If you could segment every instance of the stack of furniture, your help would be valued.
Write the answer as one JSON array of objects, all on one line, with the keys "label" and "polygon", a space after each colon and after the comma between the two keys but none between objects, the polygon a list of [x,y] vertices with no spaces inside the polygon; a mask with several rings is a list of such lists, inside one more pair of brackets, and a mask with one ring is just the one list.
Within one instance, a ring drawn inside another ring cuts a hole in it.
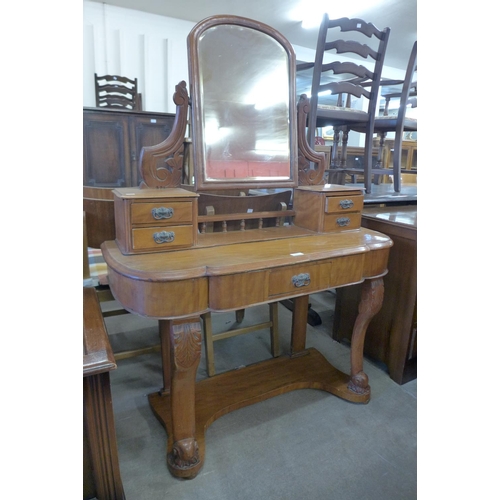
[{"label": "stack of furniture", "polygon": [[[333,144],[329,174],[329,182],[344,182],[346,174],[354,175],[363,173],[366,192],[371,193],[372,175],[384,173],[372,168],[372,145],[375,128],[375,119],[378,113],[377,102],[383,65],[391,28],[379,30],[372,24],[360,19],[331,19],[325,13],[319,31],[315,59],[315,63],[304,63],[297,66],[299,71],[313,68],[311,92],[311,106],[308,125],[308,143],[313,148],[316,128],[332,126],[334,130]],[[346,158],[348,135],[351,130],[365,134],[364,159],[364,168],[347,168]],[[367,68],[365,61],[359,63],[338,61],[328,62],[329,50],[344,57],[350,57],[353,61],[365,59],[371,68]],[[342,133],[342,147],[339,151],[340,135]],[[327,91],[331,95],[319,98]],[[358,105],[354,106],[354,99],[359,99]],[[363,37],[363,43],[354,40]],[[333,101],[331,96],[336,96]]]},{"label": "stack of furniture", "polygon": [[[362,177],[367,194],[371,193],[372,181],[378,184],[390,163],[394,182],[394,191],[401,192],[401,174],[416,174],[412,167],[402,168],[401,156],[404,133],[417,131],[417,121],[405,115],[408,106],[416,107],[417,83],[414,79],[417,65],[417,41],[413,47],[408,62],[407,70],[403,80],[382,79],[383,62],[388,44],[390,29],[379,30],[372,24],[360,19],[341,18],[332,20],[325,14],[319,30],[315,61],[297,65],[298,72],[313,69],[311,88],[311,107],[308,124],[308,141],[311,147],[315,145],[317,128],[333,127],[329,175],[329,182],[345,182],[346,174],[355,182]],[[353,148],[348,148],[348,135],[350,130],[365,133],[365,145],[359,152],[363,158],[353,163],[352,158]],[[395,132],[391,158],[386,152],[385,139],[388,132]],[[376,106],[380,89],[385,102],[384,112],[380,117]],[[372,72],[363,65],[353,62],[359,57],[374,61]],[[394,115],[387,113],[390,101],[399,100],[398,112]],[[346,38],[362,35],[373,39],[372,43],[362,43]],[[373,148],[374,134],[378,135],[378,153],[374,169]],[[331,61],[331,50],[339,56],[339,60]],[[342,57],[352,57],[352,62],[342,62]],[[342,134],[342,149],[338,148]],[[358,99],[357,106],[352,104]],[[364,105],[368,111],[362,111]],[[334,101],[331,96],[337,96]]]}]

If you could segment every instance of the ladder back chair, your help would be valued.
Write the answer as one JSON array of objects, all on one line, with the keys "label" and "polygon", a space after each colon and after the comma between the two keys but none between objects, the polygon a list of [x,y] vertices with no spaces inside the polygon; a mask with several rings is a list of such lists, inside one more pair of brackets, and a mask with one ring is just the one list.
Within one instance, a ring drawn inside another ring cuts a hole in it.
[{"label": "ladder back chair", "polygon": [[112,109],[126,109],[142,111],[142,96],[138,91],[137,78],[133,79],[117,75],[108,75],[98,76],[95,72],[95,85],[96,107],[104,107]]},{"label": "ladder back chair", "polygon": [[[344,184],[346,174],[354,175],[363,174],[367,194],[371,192],[372,175],[378,173],[372,170],[372,153],[375,117],[377,113],[377,102],[383,65],[391,28],[379,30],[373,24],[357,18],[343,18],[330,20],[328,14],[325,14],[319,30],[315,59],[315,63],[305,63],[297,65],[297,72],[313,68],[307,138],[310,148],[314,147],[316,128],[332,126],[334,130],[334,137],[328,179],[328,183]],[[364,169],[346,169],[346,162],[348,135],[351,130],[365,134],[364,157]],[[367,60],[371,69],[360,63],[360,57]],[[342,132],[342,148],[339,156],[339,144]],[[342,37],[343,32],[347,34],[354,39]],[[332,36],[338,37],[331,42]],[[365,43],[359,42],[361,38]]]},{"label": "ladder back chair", "polygon": [[[385,100],[384,115],[375,119],[375,124],[374,128],[380,139],[379,147],[378,164],[382,163],[383,159],[384,144],[385,138],[388,132],[395,132],[393,163],[394,191],[400,192],[401,188],[401,174],[416,174],[416,169],[402,169],[401,165],[402,143],[405,132],[410,132],[417,131],[417,119],[407,116],[407,107],[417,108],[417,82],[416,78],[417,62],[417,42],[415,42],[410,55],[404,80],[396,81],[381,81],[382,88],[388,87],[387,91],[382,91],[382,96]],[[389,104],[391,100],[399,100],[399,106],[396,115],[389,115]]]}]

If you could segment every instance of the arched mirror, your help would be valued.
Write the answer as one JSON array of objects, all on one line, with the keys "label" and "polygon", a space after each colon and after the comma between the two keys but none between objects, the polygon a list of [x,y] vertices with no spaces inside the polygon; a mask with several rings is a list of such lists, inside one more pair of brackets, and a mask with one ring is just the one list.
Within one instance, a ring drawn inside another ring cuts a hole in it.
[{"label": "arched mirror", "polygon": [[200,22],[193,29],[188,38],[189,67],[191,87],[192,111],[191,119],[193,148],[195,190],[260,187],[293,187],[297,185],[297,161],[295,83],[295,55],[289,42],[272,28],[252,20],[231,16],[215,16]]}]

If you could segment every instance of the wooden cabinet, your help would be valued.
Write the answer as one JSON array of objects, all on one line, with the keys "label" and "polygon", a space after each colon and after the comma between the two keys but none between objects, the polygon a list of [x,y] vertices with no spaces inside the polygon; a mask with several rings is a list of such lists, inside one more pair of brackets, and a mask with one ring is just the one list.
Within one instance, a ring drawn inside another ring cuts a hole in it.
[{"label": "wooden cabinet", "polygon": [[193,246],[196,240],[196,232],[197,194],[180,188],[172,188],[163,190],[132,188],[128,189],[117,189],[113,191],[114,195],[116,235],[116,241],[121,251],[125,254],[160,252]]},{"label": "wooden cabinet", "polygon": [[300,186],[294,190],[295,225],[318,232],[328,232],[355,229],[359,229],[361,220],[361,212],[363,205],[363,190],[337,185],[321,185],[319,186]]},{"label": "wooden cabinet", "polygon": [[[401,162],[401,168],[403,172],[406,170],[411,170],[416,172],[417,168],[417,141],[413,140],[402,141]],[[384,140],[383,159],[382,168],[391,169],[393,168],[393,160],[394,144],[395,140],[390,138]],[[375,138],[373,145],[374,150],[378,155],[379,139]]]},{"label": "wooden cabinet", "polygon": [[138,186],[141,180],[138,168],[138,161],[142,147],[155,145],[161,143],[171,132],[175,118],[174,114],[120,110],[111,110],[96,108],[83,108],[83,184],[88,186],[105,187],[115,187]]},{"label": "wooden cabinet", "polygon": [[[364,347],[364,353],[373,359],[381,361],[387,366],[391,378],[400,384],[416,378],[417,354],[417,206],[394,206],[385,208],[377,207],[366,208],[363,212],[362,226],[382,233],[389,236],[393,242],[388,264],[388,273],[384,278],[385,293],[381,310],[374,316],[368,327]],[[337,298],[334,317],[333,338],[338,341],[351,340],[351,333],[358,311],[358,307],[361,290],[359,284],[351,287],[337,289]]]}]

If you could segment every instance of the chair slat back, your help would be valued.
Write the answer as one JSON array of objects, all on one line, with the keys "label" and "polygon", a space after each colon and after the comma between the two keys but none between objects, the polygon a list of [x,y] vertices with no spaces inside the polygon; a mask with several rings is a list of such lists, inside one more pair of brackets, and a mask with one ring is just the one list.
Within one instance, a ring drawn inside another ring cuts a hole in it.
[{"label": "chair slat back", "polygon": [[99,76],[95,73],[95,84],[96,106],[121,109],[142,110],[142,101],[139,97],[137,86],[137,78],[133,79],[118,75],[107,75]]},{"label": "chair slat back", "polygon": [[[390,31],[390,27],[380,30],[372,24],[357,18],[342,18],[330,20],[328,14],[325,14],[319,30],[312,81],[308,133],[308,144],[314,148],[314,141],[317,117],[317,111],[319,100],[318,93],[328,90],[330,94],[338,97],[334,105],[339,106],[350,107],[351,96],[368,100],[368,109],[367,113],[371,116],[375,116],[380,82]],[[324,57],[328,51],[332,51],[336,54],[342,54],[341,59],[348,56],[348,60],[336,60],[331,63],[331,56]],[[366,59],[366,63],[360,64],[356,62],[360,57]],[[351,37],[357,39],[346,39],[347,34]],[[337,38],[328,41],[333,36]],[[346,96],[345,103],[342,99]]]}]

